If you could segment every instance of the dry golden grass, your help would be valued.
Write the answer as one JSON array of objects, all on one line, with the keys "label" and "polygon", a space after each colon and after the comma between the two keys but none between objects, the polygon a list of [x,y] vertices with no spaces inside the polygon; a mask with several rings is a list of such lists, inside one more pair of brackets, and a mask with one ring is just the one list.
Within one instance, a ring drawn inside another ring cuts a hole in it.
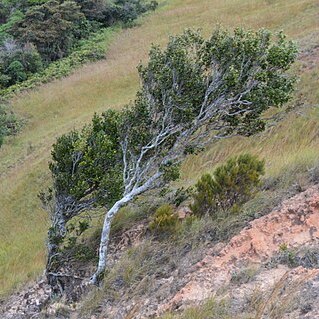
[{"label": "dry golden grass", "polygon": [[[50,182],[47,167],[51,146],[57,136],[81,125],[89,120],[94,112],[100,112],[109,107],[118,108],[133,98],[138,85],[136,66],[141,60],[145,62],[151,42],[164,45],[169,35],[180,32],[186,27],[202,28],[207,36],[218,23],[228,27],[243,26],[251,28],[265,27],[275,30],[283,29],[289,36],[308,46],[318,42],[319,26],[319,8],[316,0],[160,0],[160,7],[155,13],[143,18],[141,26],[120,32],[114,39],[109,48],[106,60],[86,66],[66,78],[44,86],[36,90],[19,95],[12,101],[15,111],[21,116],[27,119],[27,123],[19,135],[6,142],[0,153],[0,295],[7,293],[19,284],[33,278],[43,271],[45,250],[44,245],[48,217],[41,208],[36,194]],[[183,177],[183,183],[191,183],[204,171],[211,170],[214,165],[232,154],[248,150],[267,158],[268,174],[276,174],[288,166],[301,165],[311,165],[318,155],[319,112],[313,106],[318,105],[319,95],[318,84],[318,67],[303,70],[298,95],[302,95],[308,107],[304,107],[302,115],[291,113],[281,124],[265,134],[248,139],[240,138],[225,140],[214,145],[205,153],[186,162]]]}]

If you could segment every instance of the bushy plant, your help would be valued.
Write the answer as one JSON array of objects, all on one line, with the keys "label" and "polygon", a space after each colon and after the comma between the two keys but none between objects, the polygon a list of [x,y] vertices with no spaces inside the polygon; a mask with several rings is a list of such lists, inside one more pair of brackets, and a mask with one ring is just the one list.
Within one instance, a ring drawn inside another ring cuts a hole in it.
[{"label": "bushy plant", "polygon": [[254,195],[256,190],[260,183],[260,179],[264,172],[264,161],[260,160],[256,157],[249,154],[245,154],[229,159],[225,164],[220,166],[214,171],[212,175],[208,174],[203,175],[197,183],[196,186],[196,191],[193,196],[194,203],[190,206],[194,214],[201,216],[207,213],[213,216],[217,214],[220,211],[236,211],[247,201]]},{"label": "bushy plant", "polygon": [[116,0],[113,5],[106,10],[104,19],[106,24],[111,24],[115,21],[120,21],[124,22],[124,24],[128,25],[132,23],[140,15],[150,10],[154,10],[158,5],[156,1],[146,2],[142,0]]},{"label": "bushy plant", "polygon": [[0,81],[0,88],[4,88],[6,87],[26,80],[29,74],[41,71],[43,66],[41,58],[39,54],[33,45],[28,44],[23,46],[19,45],[13,40],[6,40],[0,48],[0,70],[1,74]]},{"label": "bushy plant", "polygon": [[65,1],[61,3],[59,1],[51,0],[41,5],[33,7],[27,11],[24,17],[13,25],[9,32],[16,39],[20,42],[25,43],[30,43],[34,44],[44,60],[48,62],[56,60],[65,56],[70,53],[71,48],[75,44],[76,40],[81,38],[86,34],[87,36],[89,28],[84,15],[80,10],[80,8],[74,1]]},{"label": "bushy plant", "polygon": [[157,209],[154,215],[152,220],[149,225],[149,229],[154,232],[159,234],[162,233],[173,232],[176,228],[178,221],[178,217],[174,212],[174,210],[172,206],[168,204],[164,204]]},{"label": "bushy plant", "polygon": [[174,196],[172,200],[175,206],[176,204],[177,208],[179,206],[185,201],[190,198],[193,191],[192,187],[188,187],[188,188],[181,187],[176,190]]},{"label": "bushy plant", "polygon": [[16,133],[18,129],[18,122],[16,117],[12,112],[8,111],[6,107],[5,106],[0,104],[0,148],[3,143],[4,137],[10,135],[12,135]]}]

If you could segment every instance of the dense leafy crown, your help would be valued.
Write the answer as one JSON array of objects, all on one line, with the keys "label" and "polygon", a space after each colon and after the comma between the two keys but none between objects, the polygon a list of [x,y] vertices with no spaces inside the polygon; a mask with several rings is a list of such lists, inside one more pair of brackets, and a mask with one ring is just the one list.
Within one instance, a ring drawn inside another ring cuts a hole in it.
[{"label": "dense leafy crown", "polygon": [[95,115],[92,121],[92,126],[86,127],[80,132],[73,131],[66,135],[61,136],[53,147],[52,156],[53,162],[49,165],[54,178],[54,185],[56,193],[65,197],[69,196],[73,197],[75,201],[83,199],[89,195],[95,197],[96,203],[103,204],[110,203],[119,196],[123,187],[120,173],[121,169],[121,163],[119,151],[119,114],[113,111],[108,111],[99,117]]},{"label": "dense leafy crown", "polygon": [[179,177],[179,164],[187,154],[201,149],[215,137],[222,137],[235,134],[250,135],[265,129],[265,123],[262,118],[263,112],[272,106],[280,106],[289,100],[296,80],[286,72],[294,61],[296,56],[296,46],[281,33],[272,42],[270,32],[265,30],[255,32],[236,29],[233,34],[218,28],[207,41],[198,32],[187,30],[182,35],[170,38],[167,48],[163,50],[156,46],[151,49],[148,65],[138,67],[141,83],[141,87],[134,102],[122,111],[108,111],[100,116],[95,115],[91,125],[87,126],[80,132],[74,131],[59,138],[53,149],[53,160],[50,167],[53,175],[56,195],[70,196],[75,202],[94,197],[94,203],[109,206],[126,194],[130,193],[151,181],[153,187],[157,187]]}]

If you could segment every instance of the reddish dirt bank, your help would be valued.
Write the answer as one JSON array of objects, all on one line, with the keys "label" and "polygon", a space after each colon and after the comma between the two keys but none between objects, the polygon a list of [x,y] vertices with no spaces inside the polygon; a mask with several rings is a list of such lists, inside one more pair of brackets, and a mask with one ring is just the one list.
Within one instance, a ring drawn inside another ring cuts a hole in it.
[{"label": "reddish dirt bank", "polygon": [[[280,263],[265,267],[267,263],[278,255],[279,251],[283,249],[306,249],[310,247],[318,250],[319,244],[319,184],[283,202],[280,207],[267,215],[253,221],[236,236],[231,239],[227,244],[219,243],[211,248],[207,248],[202,252],[205,256],[201,261],[195,264],[186,256],[184,261],[180,260],[176,270],[164,278],[153,278],[150,282],[153,288],[151,293],[132,295],[132,291],[126,294],[130,297],[121,299],[117,302],[102,301],[100,308],[101,312],[84,318],[93,319],[154,318],[168,310],[178,310],[186,308],[191,305],[197,305],[208,297],[227,298],[231,301],[231,311],[236,319],[245,318],[240,315],[248,309],[249,313],[254,314],[254,318],[263,319],[278,318],[282,319],[319,318],[319,261],[313,266],[307,269],[300,266],[292,269]],[[43,318],[44,313],[48,318],[79,318],[78,313],[79,303],[74,309],[66,305],[71,316],[59,317],[55,311],[64,304],[50,302],[50,289],[45,283],[41,281],[13,296],[4,304],[0,306],[0,317],[8,319],[37,318]],[[132,229],[122,235],[122,239],[113,247],[111,255],[113,259],[130,245],[139,245],[144,225],[136,225]],[[256,273],[246,282],[233,282],[234,275],[246,268],[256,268]],[[252,310],[248,301],[252,299],[254,294],[261,295],[264,299]],[[271,311],[279,309],[274,306],[275,302],[280,303],[281,312],[279,317],[272,317]],[[295,302],[296,294],[301,301]],[[289,306],[293,305],[288,309],[284,309],[283,305]],[[180,268],[186,268],[182,273]]]},{"label": "reddish dirt bank", "polygon": [[[312,244],[319,239],[319,186],[315,186],[283,202],[280,209],[276,210],[265,216],[253,221],[227,244],[219,253],[215,255],[212,249],[203,260],[195,265],[193,271],[189,274],[188,283],[166,304],[160,307],[160,311],[182,307],[190,303],[202,301],[206,298],[215,294],[218,289],[228,284],[234,271],[238,270],[241,266],[249,264],[261,264],[268,260],[277,253],[283,245],[289,248],[295,248]],[[319,270],[305,270],[294,271],[297,275],[302,273],[308,280],[318,274]],[[278,279],[285,274],[286,270],[282,270],[272,275],[273,279]]]}]

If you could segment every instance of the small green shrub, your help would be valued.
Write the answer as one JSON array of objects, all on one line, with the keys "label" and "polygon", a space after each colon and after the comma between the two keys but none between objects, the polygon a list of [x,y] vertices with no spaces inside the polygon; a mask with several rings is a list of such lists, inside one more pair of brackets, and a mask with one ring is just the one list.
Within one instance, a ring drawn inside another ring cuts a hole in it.
[{"label": "small green shrub", "polygon": [[199,216],[203,216],[207,213],[214,217],[220,211],[226,211],[237,212],[243,204],[253,197],[260,183],[260,179],[264,172],[264,161],[258,160],[258,158],[249,154],[244,154],[230,159],[223,165],[222,165],[215,170],[212,175],[206,174],[202,176],[195,186],[196,191],[193,195],[193,203],[191,206],[193,213]]},{"label": "small green shrub", "polygon": [[174,232],[176,229],[178,221],[178,216],[175,214],[172,206],[168,204],[164,204],[157,209],[152,220],[149,225],[149,229],[154,232],[159,233]]},{"label": "small green shrub", "polygon": [[5,137],[17,133],[18,129],[19,129],[19,125],[18,121],[16,117],[12,112],[8,111],[7,107],[4,107],[6,106],[0,104],[0,148],[2,144]]},{"label": "small green shrub", "polygon": [[43,69],[41,58],[35,47],[29,44],[22,46],[18,44],[12,40],[6,40],[0,47],[0,88],[4,89],[9,86],[26,80],[28,76],[34,73],[39,72]]}]

